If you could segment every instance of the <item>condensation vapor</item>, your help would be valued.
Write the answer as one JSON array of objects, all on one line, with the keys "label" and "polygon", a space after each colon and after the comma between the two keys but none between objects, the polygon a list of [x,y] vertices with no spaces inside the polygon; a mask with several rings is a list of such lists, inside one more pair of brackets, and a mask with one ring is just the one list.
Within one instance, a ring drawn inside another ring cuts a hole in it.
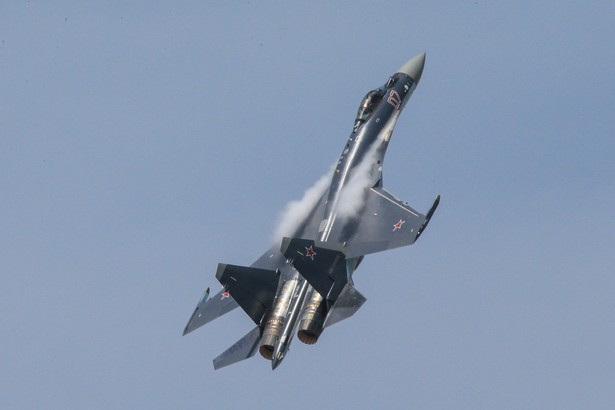
[{"label": "condensation vapor", "polygon": [[349,180],[341,191],[338,203],[336,209],[337,216],[343,218],[350,218],[358,216],[365,202],[364,199],[367,190],[377,181],[373,181],[373,168],[376,162],[376,156],[377,150],[380,144],[376,141],[372,146],[359,164],[352,173]]},{"label": "condensation vapor", "polygon": [[311,188],[307,189],[301,199],[292,201],[287,204],[279,219],[277,226],[274,232],[273,241],[280,241],[284,236],[288,237],[294,234],[296,229],[317,204],[319,200],[329,186],[331,182],[333,167],[316,182]]},{"label": "condensation vapor", "polygon": [[398,110],[388,120],[379,137],[368,150],[362,160],[352,173],[349,180],[345,185],[341,192],[336,209],[337,216],[345,219],[349,218],[358,217],[365,203],[365,198],[368,189],[372,187],[377,181],[374,177],[374,173],[378,158],[378,151],[382,146],[385,149],[394,129],[400,111]]}]

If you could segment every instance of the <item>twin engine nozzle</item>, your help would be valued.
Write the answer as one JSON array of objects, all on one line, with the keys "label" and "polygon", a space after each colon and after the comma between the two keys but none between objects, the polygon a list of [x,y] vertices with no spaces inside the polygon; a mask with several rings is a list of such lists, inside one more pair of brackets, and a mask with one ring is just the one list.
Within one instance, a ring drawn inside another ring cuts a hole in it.
[{"label": "twin engine nozzle", "polygon": [[[284,343],[290,343],[286,339],[293,336],[283,334],[285,328],[290,329],[291,333],[294,329],[294,324],[289,324],[288,321],[297,318],[296,312],[292,312],[293,302],[294,298],[300,297],[299,292],[301,287],[297,276],[284,282],[275,300],[269,316],[266,320],[259,350],[260,354],[267,360],[274,360],[273,356],[277,346],[284,340]],[[298,332],[297,334],[300,341],[306,344],[315,344],[323,330],[323,326],[326,315],[326,310],[324,301],[321,295],[311,288],[303,305],[296,308],[301,309],[299,319]]]}]

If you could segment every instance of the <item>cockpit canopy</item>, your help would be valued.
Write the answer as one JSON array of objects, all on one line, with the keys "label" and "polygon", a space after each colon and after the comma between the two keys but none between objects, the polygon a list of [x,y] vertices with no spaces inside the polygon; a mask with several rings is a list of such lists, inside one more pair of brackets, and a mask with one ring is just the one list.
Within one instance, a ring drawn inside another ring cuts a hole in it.
[{"label": "cockpit canopy", "polygon": [[360,105],[358,111],[353,129],[356,131],[360,125],[367,121],[367,120],[378,105],[382,99],[384,95],[384,89],[377,89],[371,91],[365,96]]}]

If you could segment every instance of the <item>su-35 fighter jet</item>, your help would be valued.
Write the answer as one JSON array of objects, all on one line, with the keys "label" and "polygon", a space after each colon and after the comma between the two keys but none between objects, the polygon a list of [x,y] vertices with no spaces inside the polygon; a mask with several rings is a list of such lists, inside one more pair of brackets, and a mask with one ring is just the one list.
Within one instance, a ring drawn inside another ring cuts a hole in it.
[{"label": "su-35 fighter jet", "polygon": [[315,344],[324,328],[352,316],[367,299],[354,287],[352,276],[365,255],[412,244],[420,237],[439,203],[438,195],[427,214],[422,214],[398,199],[382,186],[382,170],[385,153],[398,117],[420,81],[425,61],[424,52],[408,61],[379,88],[369,92],[361,102],[351,133],[334,168],[309,191],[293,212],[285,232],[281,232],[277,242],[249,267],[226,264],[218,264],[216,276],[223,288],[211,299],[207,288],[184,330],[184,335],[239,306],[255,322],[255,327],[231,347],[214,359],[214,368],[218,369],[253,356],[257,350],[275,369],[284,359],[295,332],[302,343]]}]

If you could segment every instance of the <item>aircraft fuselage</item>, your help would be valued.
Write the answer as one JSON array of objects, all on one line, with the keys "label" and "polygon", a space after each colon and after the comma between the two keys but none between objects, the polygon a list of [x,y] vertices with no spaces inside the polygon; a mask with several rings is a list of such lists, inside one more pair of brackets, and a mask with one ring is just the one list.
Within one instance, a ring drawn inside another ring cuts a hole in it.
[{"label": "aircraft fuselage", "polygon": [[428,223],[439,202],[439,195],[426,216],[399,200],[382,186],[382,170],[385,154],[399,115],[420,81],[425,60],[424,52],[408,61],[380,87],[369,92],[361,102],[350,135],[332,172],[312,187],[280,226],[277,242],[249,267],[219,263],[216,277],[224,287],[213,297],[206,291],[185,328],[184,335],[240,305],[257,326],[214,360],[214,368],[220,368],[250,357],[258,350],[276,369],[285,357],[295,333],[304,344],[315,344],[324,328],[352,316],[367,299],[353,286],[352,275],[365,255],[414,243]]},{"label": "aircraft fuselage", "polygon": [[[353,219],[360,215],[360,203],[354,214],[343,209],[338,213],[338,207],[344,199],[344,189],[353,182],[353,178],[361,178],[356,188],[360,191],[379,184],[382,177],[382,167],[386,150],[399,115],[418,83],[408,73],[396,72],[383,87],[370,91],[362,101],[351,134],[346,143],[333,172],[325,209],[320,226],[317,239],[322,242],[332,241],[338,243],[345,243],[353,233]],[[306,300],[318,299],[321,304],[324,298],[319,297],[295,269],[290,279],[300,281],[295,288],[291,300],[296,303],[289,303],[284,329],[273,347],[272,368],[275,369],[282,361],[293,337],[300,312],[305,309]],[[332,228],[339,216],[343,219],[344,229],[338,230],[336,236],[331,238]],[[351,197],[346,200],[357,202],[360,197]],[[354,204],[342,204],[351,208]]]}]

